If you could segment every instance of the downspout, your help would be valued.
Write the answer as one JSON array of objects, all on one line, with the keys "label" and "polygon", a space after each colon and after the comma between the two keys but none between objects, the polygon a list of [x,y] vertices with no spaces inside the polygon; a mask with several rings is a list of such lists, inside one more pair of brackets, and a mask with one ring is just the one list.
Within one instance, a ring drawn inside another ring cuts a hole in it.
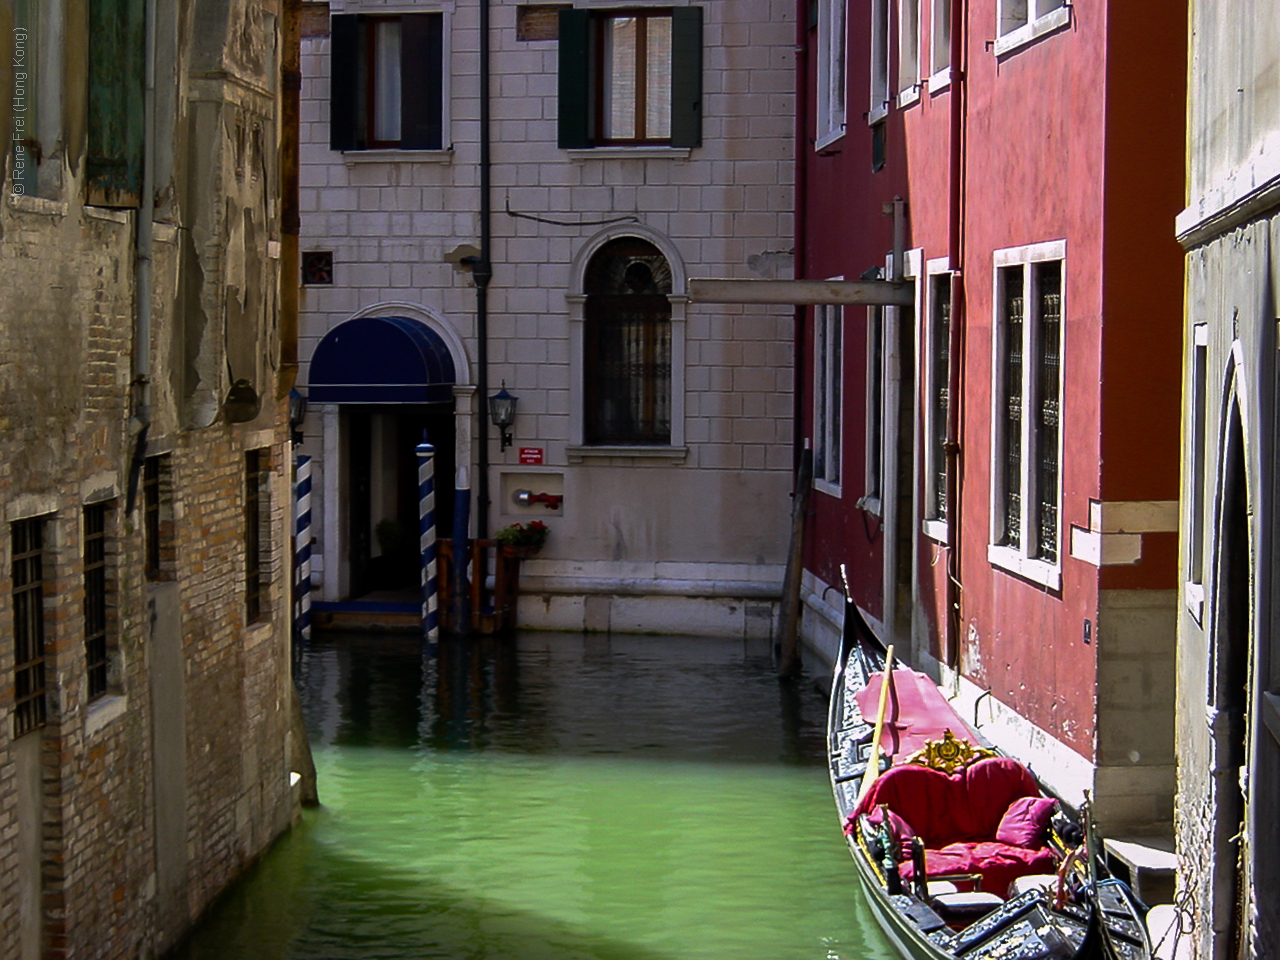
[{"label": "downspout", "polygon": [[[807,278],[807,164],[809,160],[808,141],[806,136],[808,97],[808,15],[809,3],[805,0],[798,0],[796,46],[796,102],[794,223],[793,278],[802,279]],[[795,309],[793,335],[793,471],[798,471],[803,451],[804,400],[806,395],[804,323],[806,308],[798,305]]]},{"label": "downspout", "polygon": [[945,599],[947,606],[945,622],[944,662],[951,668],[958,669],[960,636],[963,628],[963,584],[961,575],[962,497],[963,358],[965,303],[962,267],[964,237],[965,113],[967,90],[963,58],[966,48],[968,1],[953,0],[951,25],[949,205],[948,265],[952,272],[951,321],[949,327],[948,421],[945,448],[947,458],[946,485],[948,532]]},{"label": "downspout", "polygon": [[298,371],[298,331],[300,268],[299,259],[300,213],[299,209],[300,121],[300,102],[301,80],[300,58],[301,0],[284,0],[281,39],[283,54],[281,59],[280,154],[280,234],[281,238],[279,276],[280,373],[277,388],[277,399],[285,399],[296,382]]},{"label": "downspout", "polygon": [[126,514],[131,513],[136,502],[138,486],[146,456],[148,431],[150,426],[153,253],[155,174],[154,160],[156,131],[155,100],[156,0],[146,0],[145,13],[143,116],[143,141],[140,204],[135,221],[135,283],[136,295],[133,370],[133,414],[131,425],[135,433],[135,446],[127,485]]},{"label": "downspout", "polygon": [[477,385],[480,403],[480,440],[477,461],[477,539],[487,539],[488,530],[489,492],[488,344],[488,309],[487,292],[492,273],[490,257],[491,231],[490,84],[490,0],[479,0],[480,55],[479,60],[480,82],[479,125],[480,253],[472,267],[472,274],[476,289]]}]

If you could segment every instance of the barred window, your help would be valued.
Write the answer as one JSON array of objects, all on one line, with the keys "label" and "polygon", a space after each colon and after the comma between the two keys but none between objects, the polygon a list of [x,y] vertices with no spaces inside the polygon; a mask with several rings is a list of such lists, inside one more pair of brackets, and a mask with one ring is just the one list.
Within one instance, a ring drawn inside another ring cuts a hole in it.
[{"label": "barred window", "polygon": [[84,638],[89,700],[106,694],[108,687],[109,660],[108,651],[108,598],[107,531],[108,505],[100,503],[85,507],[83,513]]},{"label": "barred window", "polygon": [[834,496],[840,496],[841,469],[842,397],[843,376],[842,345],[843,307],[826,305],[815,307],[815,365],[814,420],[814,481],[826,492]]},{"label": "barred window", "polygon": [[1042,582],[1056,569],[1060,560],[1062,354],[1063,332],[1062,292],[1063,278],[1062,243],[1051,243],[1017,251],[1025,262],[997,266],[996,384],[994,490],[992,561]]},{"label": "barred window", "polygon": [[[924,409],[926,446],[924,451],[925,483],[925,516],[927,532],[929,520],[945,524],[947,513],[948,460],[946,446],[950,407],[950,349],[952,294],[952,276],[948,273],[930,276],[929,321],[925,329],[924,355],[927,400]],[[945,539],[945,526],[930,532]]]},{"label": "barred window", "polygon": [[15,655],[14,693],[15,697],[13,734],[15,738],[42,727],[46,721],[44,617],[44,583],[43,562],[45,518],[32,518],[11,523],[11,568]]},{"label": "barred window", "polygon": [[246,622],[253,623],[263,619],[265,579],[264,575],[262,537],[263,533],[262,510],[265,504],[264,492],[267,481],[267,453],[263,450],[252,450],[245,453],[244,524]]},{"label": "barred window", "polygon": [[874,513],[878,513],[883,484],[885,388],[884,373],[884,311],[882,307],[868,307],[867,344],[866,467],[864,500]]},{"label": "barred window", "polygon": [[584,280],[585,294],[585,439],[588,444],[663,445],[671,443],[672,339],[670,295],[673,284],[669,264],[655,246],[639,238],[625,237],[607,242],[590,261]]}]

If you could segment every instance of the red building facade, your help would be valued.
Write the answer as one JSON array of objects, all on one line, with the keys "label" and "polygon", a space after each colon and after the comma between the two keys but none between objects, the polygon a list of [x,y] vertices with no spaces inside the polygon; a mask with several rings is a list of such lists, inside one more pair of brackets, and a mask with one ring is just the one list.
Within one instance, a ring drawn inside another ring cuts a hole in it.
[{"label": "red building facade", "polygon": [[[828,650],[838,629],[840,566],[846,565],[854,597],[876,629],[915,666],[932,671],[992,739],[1028,761],[1072,803],[1091,790],[1107,832],[1170,832],[1174,786],[1173,713],[1180,421],[1182,260],[1170,226],[1184,202],[1186,4],[1153,16],[1100,0],[815,0],[802,20],[796,276],[809,279],[899,277],[915,294],[915,307],[808,307],[798,343],[801,433],[815,450],[815,488],[806,539],[805,632],[812,644]],[[894,258],[895,221],[903,254]]]}]

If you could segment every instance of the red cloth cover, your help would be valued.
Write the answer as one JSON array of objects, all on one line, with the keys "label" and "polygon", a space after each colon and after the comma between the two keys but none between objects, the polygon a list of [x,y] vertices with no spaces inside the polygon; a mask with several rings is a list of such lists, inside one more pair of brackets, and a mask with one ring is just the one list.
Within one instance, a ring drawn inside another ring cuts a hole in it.
[{"label": "red cloth cover", "polygon": [[[927,675],[903,668],[893,670],[893,680],[886,706],[885,722],[881,738],[881,747],[890,757],[903,758],[922,748],[927,740],[941,740],[947,728],[957,737],[971,737],[968,727]],[[868,685],[854,696],[864,717],[873,724],[877,715],[883,672],[872,675]]]},{"label": "red cloth cover", "polygon": [[[1011,882],[1022,876],[1052,873],[1058,869],[1051,848],[1028,849],[991,841],[976,843],[952,843],[940,849],[925,849],[926,874],[932,876],[959,873],[982,873],[982,891],[1006,896]],[[900,871],[905,880],[910,880],[914,875],[913,864],[907,862],[901,865]]]}]

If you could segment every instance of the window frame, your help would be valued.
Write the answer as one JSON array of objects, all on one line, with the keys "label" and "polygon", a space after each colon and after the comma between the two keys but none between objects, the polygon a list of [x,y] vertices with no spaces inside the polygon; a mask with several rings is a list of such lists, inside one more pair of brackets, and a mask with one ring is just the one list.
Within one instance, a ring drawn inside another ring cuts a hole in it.
[{"label": "window frame", "polygon": [[864,492],[857,505],[863,510],[876,516],[882,516],[885,463],[886,459],[884,418],[887,405],[886,386],[886,338],[888,327],[888,319],[885,306],[867,306],[865,415],[864,422]]},{"label": "window frame", "polygon": [[[557,147],[566,150],[616,151],[625,157],[633,152],[683,150],[702,146],[703,7],[697,6],[622,5],[617,7],[566,7],[559,12],[557,52]],[[630,15],[644,17],[667,16],[671,17],[670,136],[645,140],[606,138],[602,132],[602,21]]]},{"label": "window frame", "polygon": [[838,499],[842,496],[843,454],[844,348],[844,306],[827,304],[814,306],[813,462],[813,488]]},{"label": "window frame", "polygon": [[1186,391],[1189,425],[1186,455],[1189,471],[1187,480],[1185,562],[1183,583],[1184,603],[1198,624],[1203,624],[1205,589],[1205,549],[1207,525],[1205,514],[1207,500],[1205,486],[1208,470],[1208,390],[1209,324],[1204,321],[1192,324],[1190,382]]},{"label": "window frame", "polygon": [[997,0],[996,17],[996,37],[993,47],[993,54],[998,57],[1022,47],[1045,35],[1069,24],[1071,17],[1071,0]]},{"label": "window frame", "polygon": [[[1057,240],[993,252],[993,308],[991,476],[988,560],[994,566],[1055,590],[1060,589],[1063,558],[1065,554],[1063,509],[1064,471],[1063,459],[1065,391],[1067,292],[1066,240]],[[1041,406],[1040,375],[1045,365],[1039,330],[1041,314],[1039,275],[1044,264],[1058,263],[1060,288],[1058,338],[1055,514],[1056,534],[1052,561],[1039,556],[1037,485],[1043,468],[1032,413]],[[1023,302],[1019,395],[1018,541],[1016,545],[1007,542],[1006,501],[1010,491],[1006,451],[1007,415],[1001,409],[1006,397],[1009,318],[1005,314],[1005,284],[1015,271],[1022,280]]]},{"label": "window frame", "polygon": [[16,739],[42,729],[48,721],[47,680],[47,607],[45,596],[49,514],[15,520],[10,523],[10,598],[14,631],[12,738]]},{"label": "window frame", "polygon": [[[357,157],[361,154],[386,155],[390,157],[437,156],[450,150],[450,32],[446,9],[432,8],[404,12],[331,14],[330,29],[330,149]],[[400,22],[400,140],[380,140],[375,137],[374,81],[377,71],[376,25],[391,21]],[[340,73],[350,71],[351,83],[336,82]]]},{"label": "window frame", "polygon": [[898,108],[904,108],[920,100],[922,84],[921,31],[921,0],[897,0],[897,41],[898,67],[896,81],[896,100]]},{"label": "window frame", "polygon": [[951,59],[952,51],[951,24],[952,0],[931,0],[931,7],[929,49],[929,76],[927,81],[930,93],[938,93],[949,87],[951,76]]},{"label": "window frame", "polygon": [[819,151],[844,136],[847,124],[848,76],[848,0],[815,0],[817,16],[815,48],[817,52],[816,87],[815,149]]},{"label": "window frame", "polygon": [[890,0],[872,0],[871,6],[869,107],[867,115],[867,125],[874,126],[888,115],[893,95],[890,70]]},{"label": "window frame", "polygon": [[[927,261],[925,291],[925,320],[922,324],[920,358],[923,402],[921,406],[922,466],[923,479],[921,531],[928,537],[943,544],[949,543],[950,525],[945,502],[939,507],[938,477],[941,471],[942,497],[946,497],[947,475],[951,466],[947,459],[945,444],[949,423],[950,386],[952,381],[951,326],[954,322],[955,287],[957,275],[950,267],[949,258],[939,258]],[[937,381],[944,372],[939,369],[939,350],[941,338],[939,330],[938,313],[941,290],[945,290],[948,313],[946,352],[946,403],[942,403]],[[943,461],[939,471],[939,458]]]},{"label": "window frame", "polygon": [[109,694],[112,680],[111,664],[113,648],[110,615],[110,598],[113,578],[111,574],[110,533],[114,505],[109,500],[86,504],[82,510],[82,533],[83,623],[87,700],[91,702]]}]

